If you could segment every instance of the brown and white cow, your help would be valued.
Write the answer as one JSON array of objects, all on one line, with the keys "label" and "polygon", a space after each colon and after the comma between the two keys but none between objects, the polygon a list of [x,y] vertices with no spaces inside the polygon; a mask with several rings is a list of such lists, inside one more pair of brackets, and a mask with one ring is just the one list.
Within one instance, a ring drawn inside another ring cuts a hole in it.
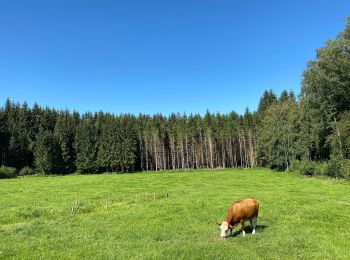
[{"label": "brown and white cow", "polygon": [[241,225],[240,232],[243,232],[243,236],[245,236],[244,223],[246,220],[250,220],[250,224],[254,227],[253,228],[252,234],[255,234],[255,229],[256,227],[259,208],[259,203],[253,198],[249,198],[241,200],[232,203],[224,220],[224,221],[216,223],[220,225],[221,233],[222,240],[228,236],[228,230],[232,235],[232,229],[240,223]]}]

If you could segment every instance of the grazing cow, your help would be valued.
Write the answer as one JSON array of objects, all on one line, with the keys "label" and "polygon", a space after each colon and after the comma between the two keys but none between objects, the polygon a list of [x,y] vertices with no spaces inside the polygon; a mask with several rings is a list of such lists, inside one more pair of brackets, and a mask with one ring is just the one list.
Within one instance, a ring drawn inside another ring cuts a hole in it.
[{"label": "grazing cow", "polygon": [[252,198],[248,198],[232,203],[224,220],[224,221],[216,223],[220,225],[221,233],[222,240],[228,236],[228,230],[232,235],[232,231],[235,226],[237,226],[239,222],[241,225],[240,232],[243,232],[243,236],[245,236],[244,223],[246,220],[250,220],[250,224],[254,227],[253,228],[252,234],[255,234],[255,229],[256,227],[259,208],[259,204],[256,200]]}]

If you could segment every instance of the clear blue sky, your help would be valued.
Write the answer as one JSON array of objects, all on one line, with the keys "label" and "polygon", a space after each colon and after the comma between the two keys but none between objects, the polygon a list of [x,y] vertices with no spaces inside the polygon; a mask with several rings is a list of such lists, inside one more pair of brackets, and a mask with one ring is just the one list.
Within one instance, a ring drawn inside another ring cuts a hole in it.
[{"label": "clear blue sky", "polygon": [[100,110],[117,113],[160,113],[167,114],[172,112],[203,113],[207,110],[225,113],[233,110],[242,114],[247,106],[254,111],[264,90],[273,89],[277,94],[283,89],[299,92],[302,72],[307,61],[315,57],[315,49],[322,46],[327,39],[335,37],[344,27],[346,17],[350,15],[350,0],[338,0],[243,1],[197,0],[169,1],[165,0],[85,1],[58,1],[0,0],[0,103],[4,104],[6,97],[21,103],[27,101],[31,106],[34,102],[59,109],[69,108],[82,112]]}]

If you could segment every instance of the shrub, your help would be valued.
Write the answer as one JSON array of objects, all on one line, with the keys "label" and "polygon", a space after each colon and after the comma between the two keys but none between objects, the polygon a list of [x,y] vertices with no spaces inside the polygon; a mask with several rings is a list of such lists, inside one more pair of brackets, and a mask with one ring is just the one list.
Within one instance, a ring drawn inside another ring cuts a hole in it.
[{"label": "shrub", "polygon": [[323,175],[334,178],[345,178],[350,179],[350,160],[343,159],[333,156],[329,161],[325,162],[318,162],[303,160],[302,161],[298,160],[293,160],[293,166],[291,170],[294,172],[300,173],[301,175],[310,176],[319,176]]},{"label": "shrub", "polygon": [[301,160],[303,161],[298,160],[294,160],[292,165],[292,171],[294,171],[306,176],[313,176],[318,175],[318,166],[316,162],[307,160]]},{"label": "shrub", "polygon": [[24,176],[33,175],[36,173],[32,168],[28,167],[25,167],[21,169],[19,173],[20,176]]},{"label": "shrub", "polygon": [[300,160],[294,159],[292,162],[292,164],[290,168],[290,171],[293,172],[299,172],[300,168],[301,162]]},{"label": "shrub", "polygon": [[17,177],[16,170],[15,168],[5,166],[1,166],[0,169],[0,179],[15,178]]},{"label": "shrub", "polygon": [[317,164],[316,162],[315,175],[318,176],[325,175],[325,172],[328,165],[327,162],[318,162]]},{"label": "shrub", "polygon": [[338,178],[348,178],[349,176],[349,169],[350,163],[346,160],[342,159],[338,157],[331,157],[331,158],[328,162],[327,166],[325,170],[325,175],[329,177]]},{"label": "shrub", "polygon": [[347,160],[343,160],[343,170],[344,178],[349,179],[350,179],[350,161],[349,159]]},{"label": "shrub", "polygon": [[301,172],[302,175],[311,176],[315,176],[317,171],[316,172],[317,167],[317,163],[313,161],[304,161],[306,162],[302,165]]},{"label": "shrub", "polygon": [[341,176],[341,166],[338,161],[337,163],[335,160],[330,160],[325,170],[325,175],[329,177],[335,177],[337,178]]}]

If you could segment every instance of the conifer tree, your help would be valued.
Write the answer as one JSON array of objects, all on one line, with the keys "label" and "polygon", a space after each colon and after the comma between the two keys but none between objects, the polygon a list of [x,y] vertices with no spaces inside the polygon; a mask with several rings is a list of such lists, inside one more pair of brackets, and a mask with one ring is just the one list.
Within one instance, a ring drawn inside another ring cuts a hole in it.
[{"label": "conifer tree", "polygon": [[75,129],[78,123],[74,117],[67,111],[61,111],[58,116],[55,125],[54,133],[59,143],[61,148],[64,165],[63,164],[63,169],[65,173],[70,173],[74,172],[76,168],[75,165],[76,156],[74,146]]},{"label": "conifer tree", "polygon": [[86,173],[93,173],[99,171],[98,166],[96,162],[97,155],[98,141],[97,131],[95,123],[95,119],[91,113],[86,113],[83,117],[79,125],[77,126],[75,138],[75,142],[76,162],[76,166],[78,171]]},{"label": "conifer tree", "polygon": [[60,147],[59,143],[54,134],[47,131],[40,131],[37,136],[34,151],[35,165],[38,171],[42,173],[49,174],[62,174],[63,166],[64,165]]},{"label": "conifer tree", "polygon": [[7,124],[5,114],[3,109],[0,109],[0,166],[6,164],[7,145],[8,141]]}]

